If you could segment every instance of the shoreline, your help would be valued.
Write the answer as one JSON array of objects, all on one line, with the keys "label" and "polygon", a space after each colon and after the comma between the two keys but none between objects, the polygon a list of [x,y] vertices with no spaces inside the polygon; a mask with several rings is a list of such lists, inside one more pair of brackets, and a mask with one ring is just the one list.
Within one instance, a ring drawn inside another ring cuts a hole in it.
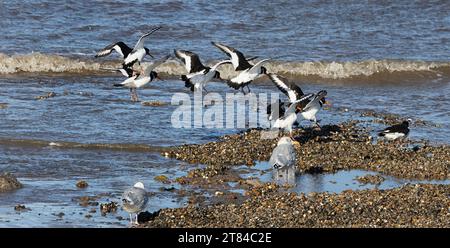
[{"label": "shoreline", "polygon": [[199,228],[208,227],[249,227],[253,228],[260,227],[274,227],[278,228],[299,227],[416,227],[450,227],[450,185],[431,185],[423,184],[409,185],[389,190],[379,190],[345,191],[339,194],[323,193],[298,194],[294,193],[277,193],[277,187],[271,184],[267,184],[252,190],[250,198],[241,204],[222,204],[200,207],[191,205],[183,208],[169,209],[163,209],[152,215],[149,221],[138,226],[147,228],[162,227],[195,227]]},{"label": "shoreline", "polygon": [[[224,136],[217,141],[199,145],[186,145],[174,147],[164,155],[169,157],[197,164],[205,164],[206,168],[190,170],[189,175],[173,180],[201,191],[196,193],[191,193],[191,198],[186,207],[159,210],[140,222],[139,227],[151,228],[156,227],[350,227],[450,227],[450,185],[421,183],[417,184],[408,184],[390,189],[345,190],[339,193],[304,193],[288,192],[289,187],[242,178],[236,168],[242,166],[253,167],[256,161],[267,160],[277,140],[260,139],[260,130],[249,130],[242,133]],[[342,170],[361,169],[378,172],[404,179],[450,179],[450,145],[431,146],[425,142],[421,144],[410,140],[399,142],[374,142],[368,131],[357,125],[360,121],[349,121],[337,125],[323,126],[321,130],[310,128],[295,131],[295,137],[302,144],[297,148],[297,174],[332,173]],[[378,184],[385,178],[370,175],[358,178],[365,183]],[[242,196],[226,185],[233,181],[244,192]],[[208,193],[211,197],[205,197]]]}]

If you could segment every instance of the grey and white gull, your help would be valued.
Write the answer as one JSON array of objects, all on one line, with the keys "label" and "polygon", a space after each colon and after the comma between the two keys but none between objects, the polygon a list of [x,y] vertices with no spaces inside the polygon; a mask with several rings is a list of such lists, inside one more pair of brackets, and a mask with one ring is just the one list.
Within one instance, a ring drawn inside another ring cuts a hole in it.
[{"label": "grey and white gull", "polygon": [[123,196],[122,194],[123,209],[129,213],[130,215],[130,224],[133,224],[133,220],[132,216],[134,213],[135,217],[135,221],[134,224],[138,224],[138,215],[139,213],[144,211],[146,207],[148,202],[148,198],[147,193],[142,182],[138,182],[134,184],[134,186],[124,191]]}]

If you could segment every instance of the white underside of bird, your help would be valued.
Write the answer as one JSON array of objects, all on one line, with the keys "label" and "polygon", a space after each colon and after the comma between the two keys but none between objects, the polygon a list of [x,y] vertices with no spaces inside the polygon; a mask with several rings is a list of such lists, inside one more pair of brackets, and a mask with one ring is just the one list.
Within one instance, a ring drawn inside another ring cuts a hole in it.
[{"label": "white underside of bird", "polygon": [[132,51],[124,60],[124,64],[128,65],[129,64],[133,63],[134,61],[138,61],[140,63],[142,61],[146,54],[146,52],[144,48],[142,48],[135,51]]},{"label": "white underside of bird", "polygon": [[275,121],[272,127],[274,128],[278,128],[283,129],[286,131],[290,132],[292,131],[292,127],[294,123],[297,119],[297,117],[295,113],[290,113],[290,114],[286,116],[283,118],[279,118],[276,120]]},{"label": "white underside of bird", "polygon": [[206,84],[207,83],[213,79],[216,71],[210,70],[208,73],[204,74],[204,71],[206,70],[202,70],[202,71],[194,73],[188,74],[186,76],[193,85],[195,90],[203,90],[203,89]]},{"label": "white underside of bird", "polygon": [[283,117],[281,117],[275,120],[272,126],[274,128],[284,129],[285,131],[289,131],[292,135],[292,127],[296,120],[297,120],[297,116],[296,112],[297,106],[299,103],[312,97],[314,95],[312,94],[308,94],[303,96],[303,97],[296,101],[291,104],[286,111]]},{"label": "white underside of bird", "polygon": [[256,79],[261,76],[261,72],[260,74],[262,64],[270,59],[265,59],[263,60],[262,60],[257,63],[252,67],[242,71],[236,76],[234,78],[230,79],[231,82],[237,84],[242,84],[250,82]]},{"label": "white underside of bird", "polygon": [[147,84],[151,81],[151,77],[149,76],[140,77],[136,75],[129,78],[128,78],[121,83],[120,83],[123,87],[132,88],[140,88]]},{"label": "white underside of bird", "polygon": [[386,133],[385,132],[384,137],[391,140],[394,140],[398,138],[405,137],[405,134],[400,132],[396,132],[392,133]]},{"label": "white underside of bird", "polygon": [[210,82],[214,77],[217,71],[217,68],[221,65],[227,63],[231,63],[231,61],[229,60],[225,60],[217,63],[211,67],[207,73],[205,73],[206,68],[204,70],[186,75],[186,76],[193,85],[194,83],[194,89],[197,90],[203,90],[206,85],[206,83]]},{"label": "white underside of bird", "polygon": [[312,103],[311,104],[306,111],[301,111],[303,112],[298,113],[298,116],[300,116],[307,120],[316,122],[317,121],[316,116],[316,114],[320,111],[321,107],[320,103],[317,101]]}]

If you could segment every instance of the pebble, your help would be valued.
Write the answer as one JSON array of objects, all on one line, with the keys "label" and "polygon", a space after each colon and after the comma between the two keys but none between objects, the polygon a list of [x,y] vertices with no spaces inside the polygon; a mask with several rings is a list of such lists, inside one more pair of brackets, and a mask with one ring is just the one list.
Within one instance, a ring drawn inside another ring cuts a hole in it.
[{"label": "pebble", "polygon": [[0,174],[0,192],[5,192],[10,191],[21,188],[24,186],[18,181],[18,179],[11,174],[9,173],[2,173],[4,174]]},{"label": "pebble", "polygon": [[80,188],[84,188],[88,187],[88,183],[86,181],[82,180],[81,180],[76,183],[76,187]]},{"label": "pebble", "polygon": [[450,216],[449,212],[450,200],[450,185],[434,185],[430,184],[410,185],[388,190],[380,190],[376,189],[356,191],[348,190],[339,194],[331,193],[315,193],[310,195],[291,193],[281,193],[276,190],[273,185],[267,184],[257,189],[253,190],[250,198],[241,204],[219,204],[208,206],[200,206],[190,205],[186,207],[173,209],[163,209],[146,223],[141,224],[141,227],[248,227],[252,228],[257,227],[262,228],[271,226],[279,228],[324,227],[450,227]]}]

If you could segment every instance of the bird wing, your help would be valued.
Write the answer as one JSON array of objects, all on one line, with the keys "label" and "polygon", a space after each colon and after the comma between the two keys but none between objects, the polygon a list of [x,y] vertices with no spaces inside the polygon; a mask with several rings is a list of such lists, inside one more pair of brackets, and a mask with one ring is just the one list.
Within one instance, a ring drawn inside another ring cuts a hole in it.
[{"label": "bird wing", "polygon": [[405,132],[408,128],[402,124],[396,124],[394,125],[393,125],[383,130],[384,133],[390,133],[401,132]]},{"label": "bird wing", "polygon": [[[268,105],[266,111],[267,114],[270,121],[271,120],[275,118],[273,117],[280,117],[284,116],[285,112],[285,110],[284,103],[280,100],[277,101],[279,102],[275,102]],[[276,116],[273,114],[277,114]]]},{"label": "bird wing", "polygon": [[132,85],[133,82],[137,79],[138,75],[134,75],[134,76],[129,77],[122,82],[117,84],[114,84],[114,86],[128,86]]},{"label": "bird wing", "polygon": [[282,168],[282,167],[295,165],[296,156],[295,154],[295,150],[291,144],[282,144],[280,145],[279,145],[275,148],[269,161],[269,164],[274,167]]},{"label": "bird wing", "polygon": [[226,45],[214,42],[211,42],[212,44],[228,55],[231,59],[233,66],[236,71],[248,69],[252,67],[252,66],[241,52],[231,47],[227,46]]},{"label": "bird wing", "polygon": [[276,74],[271,73],[270,72],[269,77],[274,84],[276,85],[278,89],[288,96],[290,102],[294,102],[302,96],[304,95],[304,94],[300,88],[300,87],[293,83],[291,83],[286,79]]},{"label": "bird wing", "polygon": [[258,57],[259,56],[254,56],[246,59],[247,61],[251,61],[257,59]]},{"label": "bird wing", "polygon": [[220,61],[211,67],[211,70],[215,70],[221,65],[231,63],[233,62],[230,60],[222,60],[224,61]]},{"label": "bird wing", "polygon": [[300,106],[304,105],[308,105],[304,103],[307,102],[311,99],[310,98],[314,97],[314,94],[310,93],[310,94],[305,95],[291,104],[286,111],[285,116],[286,114],[286,116],[290,114],[295,113],[296,108],[299,104]]},{"label": "bird wing", "polygon": [[263,63],[267,62],[267,61],[271,59],[264,59],[259,61],[248,70],[249,71],[247,72],[252,74],[257,72],[258,74],[259,72],[259,71]]},{"label": "bird wing", "polygon": [[121,42],[117,42],[109,45],[97,52],[95,56],[96,58],[98,57],[102,57],[106,56],[110,54],[115,50],[118,53],[124,58],[125,57],[131,52],[131,48],[128,47],[125,43]]},{"label": "bird wing", "polygon": [[160,29],[162,27],[158,26],[160,27],[157,27],[151,30],[150,32],[146,33],[140,37],[135,46],[133,50],[134,51],[144,48],[144,38],[145,38],[156,31]]},{"label": "bird wing", "polygon": [[317,94],[313,94],[314,97],[302,108],[302,111],[306,111],[313,107],[317,104],[321,104],[319,102],[322,98],[326,96],[327,92],[323,90],[321,92],[320,90]]},{"label": "bird wing", "polygon": [[133,71],[132,68],[128,67],[126,67],[118,69],[114,68],[100,68],[100,70],[103,70],[113,72],[119,72],[126,77],[131,77],[133,75]]},{"label": "bird wing", "polygon": [[144,68],[143,73],[139,75],[140,76],[136,79],[141,79],[141,78],[149,76],[152,70],[159,66],[170,58],[170,55],[167,55],[161,58],[162,59],[157,60],[150,64],[146,64]]},{"label": "bird wing", "polygon": [[130,205],[137,206],[143,206],[147,203],[148,199],[146,192],[146,191],[140,188],[133,187],[125,191],[122,196],[125,201]]},{"label": "bird wing", "polygon": [[183,62],[188,73],[192,73],[201,71],[205,69],[206,68],[201,62],[198,55],[192,52],[184,50],[174,50],[174,52],[175,56]]}]

